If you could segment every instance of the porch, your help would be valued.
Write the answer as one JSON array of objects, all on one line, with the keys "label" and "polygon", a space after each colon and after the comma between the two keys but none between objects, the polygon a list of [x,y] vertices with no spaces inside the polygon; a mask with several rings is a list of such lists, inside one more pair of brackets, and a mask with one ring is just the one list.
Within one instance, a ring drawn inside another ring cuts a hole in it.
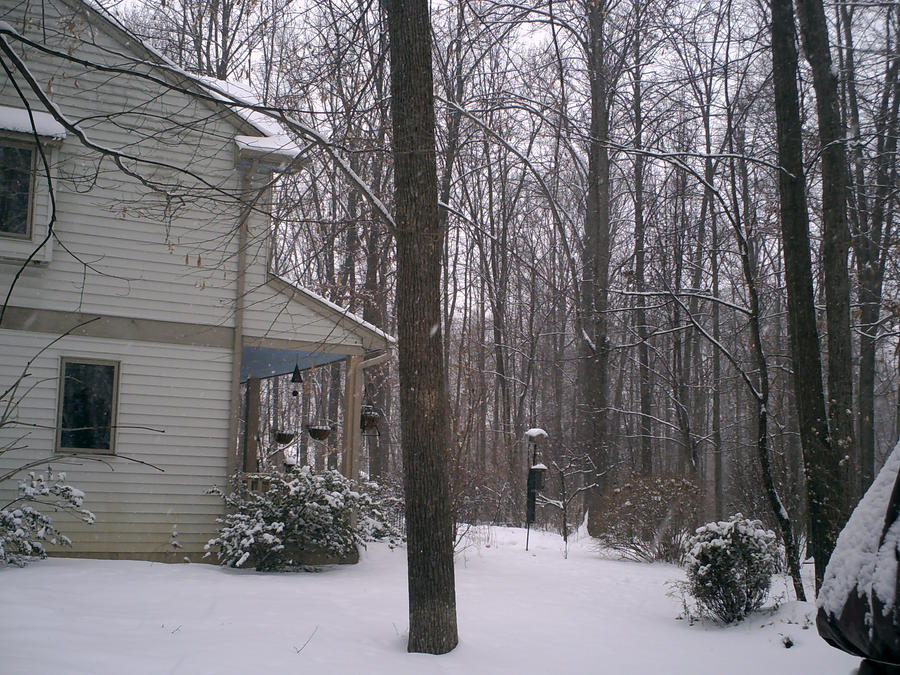
[{"label": "porch", "polygon": [[292,466],[309,466],[316,470],[338,469],[344,476],[357,477],[364,465],[363,441],[370,435],[382,433],[376,411],[363,403],[364,371],[389,360],[389,351],[358,354],[251,345],[243,347],[240,374],[240,418],[238,427],[236,469],[249,476],[267,472],[281,472]]}]

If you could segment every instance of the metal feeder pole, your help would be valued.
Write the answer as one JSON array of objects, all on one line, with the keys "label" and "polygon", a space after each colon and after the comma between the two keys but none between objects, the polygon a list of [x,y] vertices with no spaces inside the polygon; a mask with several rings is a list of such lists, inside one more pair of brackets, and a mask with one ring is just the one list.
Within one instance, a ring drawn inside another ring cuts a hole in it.
[{"label": "metal feeder pole", "polygon": [[[533,472],[531,469],[537,462],[537,443],[529,438],[529,442],[533,447],[532,456],[532,460],[528,467],[526,494],[526,545],[525,550],[528,552],[530,536],[531,513],[529,508],[532,497],[532,493],[536,493],[536,486],[534,483]],[[527,452],[526,459],[527,461]]]}]

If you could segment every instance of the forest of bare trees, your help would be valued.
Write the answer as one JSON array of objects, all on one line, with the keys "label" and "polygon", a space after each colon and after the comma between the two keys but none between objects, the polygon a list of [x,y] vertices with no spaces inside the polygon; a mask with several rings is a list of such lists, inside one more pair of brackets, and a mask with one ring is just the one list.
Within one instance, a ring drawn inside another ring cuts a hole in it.
[{"label": "forest of bare trees", "polygon": [[[900,2],[696,0],[467,0],[363,2],[359,0],[148,0],[98,3],[167,60],[168,75],[201,75],[212,99],[278,120],[301,151],[274,184],[272,273],[312,290],[399,338],[398,357],[367,369],[363,407],[379,422],[363,439],[362,471],[390,487],[405,483],[410,567],[411,651],[446,652],[457,644],[453,580],[453,524],[523,524],[526,519],[526,476],[533,463],[548,469],[535,520],[564,534],[583,523],[602,543],[630,558],[679,560],[686,535],[702,522],[742,512],[778,531],[798,598],[804,597],[799,567],[813,558],[817,588],[840,528],[900,437],[900,161]],[[336,362],[306,373],[301,398],[288,377],[263,382],[264,425],[305,420],[339,421],[346,372]],[[9,41],[26,40],[2,21],[0,43],[7,79],[22,81],[49,111],[53,104]],[[109,152],[71,123],[66,130],[156,191],[171,214],[172,185],[148,181],[128,154]],[[319,470],[340,465],[338,451],[301,441],[294,460]],[[146,78],[139,63],[102,67],[109,77]],[[260,105],[232,98],[223,79],[252,91]]]},{"label": "forest of bare trees", "polygon": [[[763,519],[780,532],[796,577],[804,544],[816,556],[817,578],[844,519],[900,435],[900,240],[898,236],[898,110],[900,103],[900,4],[772,0],[768,5],[740,0],[586,0],[582,2],[461,0],[431,4],[439,214],[435,231],[442,241],[439,332],[449,405],[451,498],[457,522],[521,522],[525,517],[526,429],[541,426],[550,436],[539,452],[550,470],[539,520],[558,527],[557,506],[570,503],[569,526],[589,511],[588,530],[636,555],[660,555],[661,541],[706,519],[739,512]],[[264,104],[315,129],[329,143],[330,153],[312,153],[304,169],[279,180],[274,268],[395,334],[422,317],[399,312],[394,291],[403,273],[395,256],[394,189],[389,25],[379,3],[338,0],[304,3],[285,0],[174,0],[117,8],[123,21],[181,68],[249,85]],[[389,364],[368,377],[365,403],[382,413],[381,434],[366,437],[364,470],[388,483],[401,476],[398,369]],[[674,505],[627,509],[622,495],[639,495]]]}]

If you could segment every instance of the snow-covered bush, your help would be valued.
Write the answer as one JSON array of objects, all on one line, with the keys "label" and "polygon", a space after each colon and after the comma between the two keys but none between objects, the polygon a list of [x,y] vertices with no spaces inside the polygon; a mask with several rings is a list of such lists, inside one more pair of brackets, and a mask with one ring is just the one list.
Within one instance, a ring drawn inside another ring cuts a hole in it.
[{"label": "snow-covered bush", "polygon": [[702,611],[726,623],[739,621],[761,606],[766,597],[773,576],[779,566],[780,550],[775,533],[765,528],[760,521],[745,519],[740,513],[725,521],[713,522],[700,527],[687,543],[686,568],[689,593],[696,601]]},{"label": "snow-covered bush", "polygon": [[17,497],[0,508],[0,563],[13,564],[23,566],[32,559],[46,557],[45,542],[57,545],[70,546],[72,542],[56,528],[52,518],[38,510],[36,506],[48,507],[54,510],[71,512],[85,522],[93,523],[95,515],[82,507],[84,500],[84,492],[65,483],[66,473],[55,473],[49,467],[44,473],[30,472],[27,477],[19,481]]},{"label": "snow-covered bush", "polygon": [[388,503],[375,484],[354,482],[334,470],[315,474],[306,466],[286,474],[262,474],[251,476],[265,485],[262,492],[249,491],[242,486],[227,495],[215,487],[211,492],[222,495],[230,513],[218,520],[221,525],[218,535],[205,545],[209,556],[215,548],[220,564],[240,567],[250,562],[260,571],[291,567],[298,553],[313,551],[339,557],[351,554],[357,544],[362,545],[369,541],[386,540],[393,544],[403,537],[392,523],[388,513],[393,505]]},{"label": "snow-covered bush", "polygon": [[699,523],[698,512],[700,489],[696,483],[682,476],[644,476],[632,474],[605,490],[598,508],[590,513],[591,525],[600,533],[597,538],[602,547],[611,550],[628,559],[640,561],[661,561],[682,564],[686,541]]}]

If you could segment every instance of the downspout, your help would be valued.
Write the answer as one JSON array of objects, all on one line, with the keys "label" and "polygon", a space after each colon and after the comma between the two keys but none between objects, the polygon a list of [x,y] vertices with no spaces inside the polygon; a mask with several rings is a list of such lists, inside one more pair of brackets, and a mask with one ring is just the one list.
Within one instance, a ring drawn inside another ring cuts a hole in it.
[{"label": "downspout", "polygon": [[[238,223],[238,247],[233,342],[231,386],[231,413],[229,433],[229,445],[226,464],[226,473],[228,480],[236,473],[238,466],[238,433],[242,404],[240,392],[240,378],[242,362],[244,323],[244,306],[246,289],[247,248],[249,239],[248,222],[252,209],[246,204],[241,212]],[[251,193],[252,176],[256,173],[259,161],[255,159],[241,176],[241,191],[242,199]]]}]

